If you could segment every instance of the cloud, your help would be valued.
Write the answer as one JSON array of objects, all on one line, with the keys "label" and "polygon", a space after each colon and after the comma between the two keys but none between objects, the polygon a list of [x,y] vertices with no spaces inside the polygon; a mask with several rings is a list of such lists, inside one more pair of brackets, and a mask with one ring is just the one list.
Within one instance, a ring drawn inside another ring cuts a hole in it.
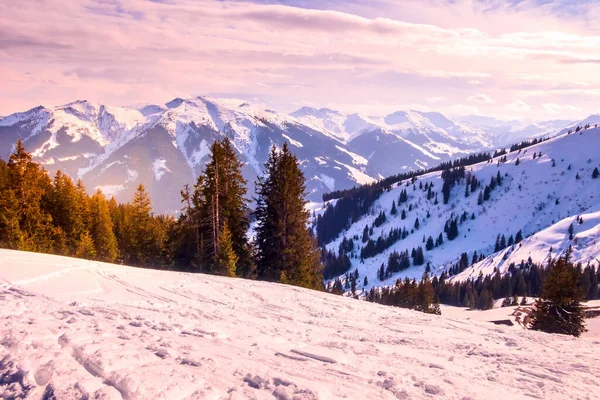
[{"label": "cloud", "polygon": [[546,112],[553,113],[560,113],[566,111],[580,111],[580,108],[577,107],[572,105],[564,105],[553,103],[544,103],[543,105],[542,103],[542,107]]},{"label": "cloud", "polygon": [[468,100],[473,103],[485,105],[488,104],[494,104],[496,101],[484,94],[479,94],[468,97]]},{"label": "cloud", "polygon": [[[466,99],[483,113],[496,114],[505,109],[497,104],[518,106],[517,98],[531,104],[570,104],[580,110],[594,110],[600,88],[600,77],[596,71],[600,33],[592,18],[600,17],[598,6],[569,8],[569,19],[557,8],[531,0],[508,3],[497,0],[423,0],[416,8],[411,0],[375,0],[370,2],[330,0],[318,2],[306,0],[281,1],[143,0],[44,0],[22,0],[18,2],[0,2],[0,73],[3,77],[0,115],[41,104],[55,104],[82,97],[110,104],[145,102],[164,102],[176,96],[215,93],[258,98],[280,111],[292,111],[299,98],[317,104],[341,104],[351,111],[389,105],[427,104],[442,112],[453,112]],[[519,108],[524,116],[537,110]]]},{"label": "cloud", "polygon": [[510,111],[519,112],[526,112],[530,110],[531,106],[525,102],[521,100],[517,100],[515,101],[510,103],[505,106],[506,109]]}]

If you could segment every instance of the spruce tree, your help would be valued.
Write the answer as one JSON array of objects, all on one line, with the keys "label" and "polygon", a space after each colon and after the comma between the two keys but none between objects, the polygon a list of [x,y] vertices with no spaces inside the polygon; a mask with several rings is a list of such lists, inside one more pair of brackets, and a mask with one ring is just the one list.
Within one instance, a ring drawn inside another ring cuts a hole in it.
[{"label": "spruce tree", "polygon": [[96,251],[96,256],[98,260],[106,262],[113,262],[117,259],[118,253],[118,246],[116,237],[114,233],[114,228],[109,209],[109,205],[101,191],[99,190],[90,198],[90,224],[89,229]]},{"label": "spruce tree", "polygon": [[96,258],[96,250],[92,239],[90,235],[85,231],[80,237],[76,248],[74,253],[76,257],[85,259],[92,260]]},{"label": "spruce tree", "polygon": [[11,190],[9,194],[12,198],[10,202],[16,201],[16,209],[12,209],[18,217],[18,229],[15,225],[12,230],[14,242],[10,243],[10,247],[19,250],[42,252],[53,252],[53,239],[54,229],[51,223],[53,218],[45,207],[47,195],[51,187],[51,182],[46,172],[36,163],[32,161],[32,155],[25,151],[21,141],[17,141],[14,152],[9,157],[7,165],[9,183]]},{"label": "spruce tree", "polygon": [[139,183],[132,202],[123,207],[123,225],[122,229],[123,251],[123,256],[126,263],[137,266],[156,266],[160,260],[163,246],[161,227],[159,222],[153,218],[150,198],[143,185]]},{"label": "spruce tree", "polygon": [[600,174],[600,172],[598,168],[596,168],[598,167],[594,168],[592,175],[592,178],[595,179],[599,178]]},{"label": "spruce tree", "polygon": [[22,240],[22,232],[20,227],[19,202],[11,184],[11,178],[9,169],[6,163],[0,159],[0,247],[7,248],[17,249]]},{"label": "spruce tree", "polygon": [[272,146],[265,168],[265,174],[256,182],[257,203],[256,216],[257,220],[256,241],[258,254],[257,269],[259,279],[282,282],[314,289],[322,289],[322,266],[320,260],[320,254],[314,239],[310,237],[307,227],[309,213],[306,209],[305,188],[305,179],[296,158],[285,143],[282,150],[278,151]]},{"label": "spruce tree", "polygon": [[232,277],[236,276],[238,257],[235,253],[233,247],[232,235],[226,222],[221,229],[219,237],[219,251],[215,260],[214,271],[215,274]]},{"label": "spruce tree", "polygon": [[584,300],[584,295],[578,285],[577,271],[569,260],[569,254],[552,262],[545,280],[541,296],[535,303],[531,316],[531,329],[552,333],[560,333],[578,337],[585,331],[584,312],[580,302]]},{"label": "spruce tree", "polygon": [[225,138],[221,141],[215,141],[211,146],[210,160],[206,165],[204,175],[199,178],[194,196],[194,201],[200,209],[192,217],[202,219],[202,232],[198,234],[204,237],[197,237],[207,249],[204,250],[209,265],[214,265],[219,256],[219,236],[226,223],[231,234],[231,238],[233,250],[238,259],[237,265],[239,270],[236,275],[247,277],[253,277],[255,268],[246,234],[249,227],[249,220],[247,215],[246,182],[241,172],[243,164],[239,159],[229,139]]}]

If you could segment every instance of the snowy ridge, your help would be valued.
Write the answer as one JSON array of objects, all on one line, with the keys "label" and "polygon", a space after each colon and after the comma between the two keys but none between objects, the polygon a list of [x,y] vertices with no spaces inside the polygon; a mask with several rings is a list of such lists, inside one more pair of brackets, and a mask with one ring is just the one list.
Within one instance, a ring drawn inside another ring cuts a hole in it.
[{"label": "snowy ridge", "polygon": [[[486,258],[451,279],[460,281],[478,277],[481,272],[484,276],[493,274],[496,269],[502,274],[507,273],[510,265],[513,263],[518,266],[522,261],[527,262],[529,258],[536,264],[545,265],[552,259],[563,256],[570,246],[572,250],[571,259],[584,265],[589,264],[597,268],[600,266],[600,204],[590,208],[597,211],[566,218],[534,234],[519,244],[507,248]],[[574,238],[570,240],[569,227],[573,224]],[[583,224],[577,221],[583,219]]]},{"label": "snowy ridge", "polygon": [[596,391],[600,381],[598,341],[548,334],[456,318],[430,315],[277,284],[204,275],[142,269],[55,256],[0,250],[0,296],[2,300],[0,359],[0,377],[0,395],[4,398],[191,399],[218,398],[336,399],[347,398],[378,399],[472,398],[511,399],[543,398],[562,399],[585,398]]},{"label": "snowy ridge", "polygon": [[[331,251],[337,252],[343,238],[355,238],[351,270],[358,269],[361,279],[366,276],[369,282],[366,288],[359,281],[359,289],[370,289],[374,286],[391,285],[399,278],[420,278],[429,262],[434,273],[439,274],[457,262],[463,252],[467,253],[470,261],[474,252],[489,255],[493,253],[497,235],[514,236],[521,230],[525,238],[540,232],[529,240],[533,243],[549,243],[542,253],[547,253],[550,246],[557,252],[565,248],[564,233],[575,216],[583,214],[584,225],[575,225],[579,247],[573,243],[575,261],[587,262],[597,254],[600,229],[597,214],[600,210],[600,179],[592,179],[593,169],[600,166],[600,127],[575,134],[564,134],[525,149],[507,154],[505,163],[498,163],[499,157],[494,160],[466,167],[466,173],[476,177],[481,184],[479,189],[465,197],[465,179],[452,189],[448,204],[443,204],[441,191],[443,184],[440,171],[420,176],[414,186],[406,181],[383,193],[373,205],[369,213],[325,246]],[[410,233],[406,239],[398,241],[382,252],[372,257],[360,261],[360,249],[366,244],[361,241],[365,225],[371,227],[381,211],[386,213],[387,221],[379,227],[373,226],[372,240],[386,235],[394,228],[406,228]],[[421,246],[425,252],[425,265],[411,267],[380,282],[376,273],[382,264],[387,265],[389,255],[395,251],[401,252]],[[451,217],[460,219],[464,214],[467,218],[458,225],[459,236],[450,242],[444,232],[444,226]],[[499,172],[503,183],[491,191],[490,199],[478,205],[478,195]],[[425,241],[431,236],[434,241],[443,232],[444,243],[427,252]],[[513,261],[520,262],[520,257],[534,251],[524,242],[523,247],[514,253]],[[433,183],[432,190],[438,193],[438,205],[434,204],[434,199],[427,200],[427,191],[419,189]],[[493,269],[503,256],[493,255],[495,262],[486,261],[478,268]],[[397,204],[402,190],[407,190],[408,200],[405,204]],[[399,212],[394,216],[390,212],[394,201]],[[413,225],[418,217],[420,226],[416,230]],[[406,210],[406,220],[401,219],[401,211]],[[539,232],[552,226],[549,231]]]}]

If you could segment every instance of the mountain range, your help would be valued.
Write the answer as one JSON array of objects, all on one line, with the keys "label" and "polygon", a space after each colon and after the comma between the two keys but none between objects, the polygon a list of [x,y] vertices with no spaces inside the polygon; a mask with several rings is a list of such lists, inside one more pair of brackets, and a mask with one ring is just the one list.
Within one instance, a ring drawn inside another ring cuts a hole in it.
[{"label": "mountain range", "polygon": [[156,212],[176,212],[180,207],[179,191],[186,184],[192,184],[203,169],[208,157],[211,143],[216,139],[226,137],[230,139],[245,164],[243,172],[249,183],[250,197],[253,193],[253,183],[262,172],[262,166],[272,145],[280,147],[287,141],[301,162],[307,181],[307,192],[311,201],[320,201],[323,193],[372,182],[385,176],[412,169],[431,167],[444,161],[480,151],[492,149],[530,137],[547,135],[575,125],[574,121],[552,121],[526,126],[516,121],[505,122],[485,117],[469,116],[454,121],[436,112],[400,111],[382,117],[368,117],[357,114],[344,114],[335,110],[304,107],[288,115],[236,100],[194,97],[174,99],[162,105],[153,104],[128,107],[116,107],[81,101],[50,107],[42,106],[0,118],[0,158],[7,159],[16,140],[22,140],[26,149],[51,173],[61,169],[73,178],[81,178],[90,192],[99,189],[120,201],[129,201],[136,186],[142,182],[149,192]]}]

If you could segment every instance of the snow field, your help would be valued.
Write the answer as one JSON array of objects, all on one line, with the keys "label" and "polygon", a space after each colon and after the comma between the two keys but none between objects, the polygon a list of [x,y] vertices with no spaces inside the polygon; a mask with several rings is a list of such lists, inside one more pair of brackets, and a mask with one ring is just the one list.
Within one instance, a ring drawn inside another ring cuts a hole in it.
[{"label": "snow field", "polygon": [[593,398],[600,383],[600,341],[540,333],[457,318],[434,316],[277,284],[203,275],[141,269],[48,255],[0,250],[0,377],[0,397],[21,396],[35,400],[51,394],[60,399],[82,398],[111,399],[359,399],[494,399],[554,399]]}]

